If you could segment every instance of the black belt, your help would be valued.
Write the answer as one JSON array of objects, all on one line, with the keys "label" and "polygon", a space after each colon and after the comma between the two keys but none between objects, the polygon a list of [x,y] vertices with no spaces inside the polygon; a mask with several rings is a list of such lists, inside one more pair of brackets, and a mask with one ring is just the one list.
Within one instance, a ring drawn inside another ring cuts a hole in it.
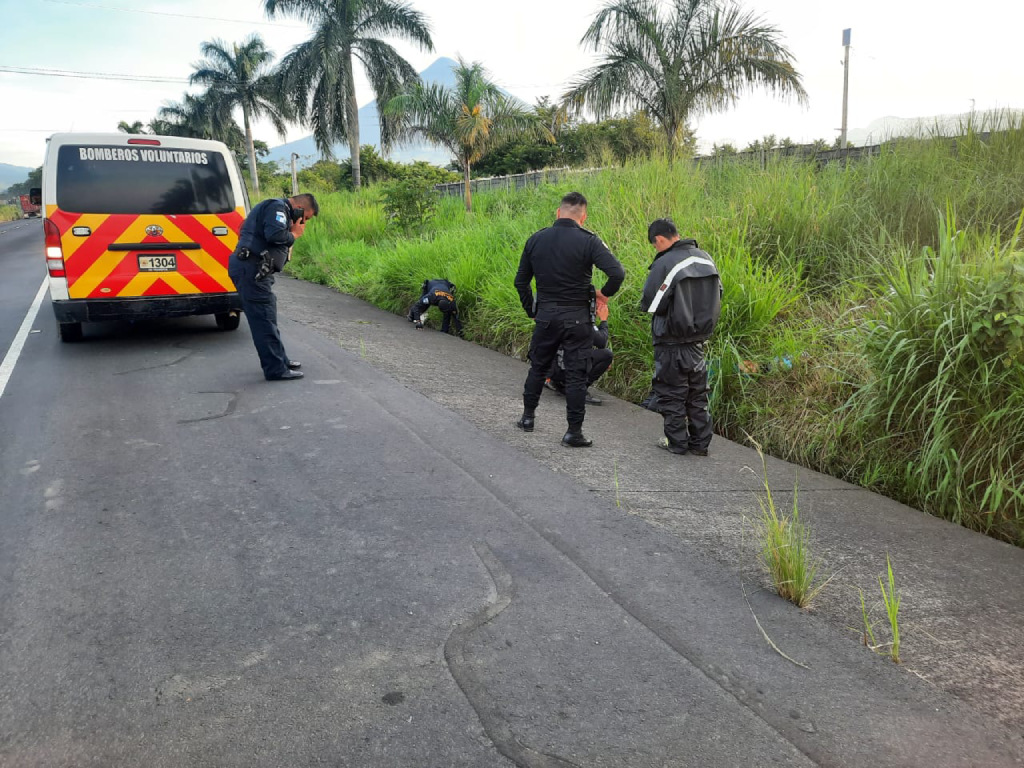
[{"label": "black belt", "polygon": [[568,307],[585,308],[590,306],[589,301],[559,302],[543,301],[538,303],[538,308],[553,307]]}]

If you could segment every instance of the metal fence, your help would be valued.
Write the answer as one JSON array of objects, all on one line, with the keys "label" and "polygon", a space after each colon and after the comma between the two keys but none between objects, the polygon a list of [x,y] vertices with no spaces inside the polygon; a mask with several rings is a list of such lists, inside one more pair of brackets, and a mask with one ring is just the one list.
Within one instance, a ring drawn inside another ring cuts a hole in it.
[{"label": "metal fence", "polygon": [[[769,162],[777,158],[792,158],[824,166],[836,162],[845,164],[850,161],[869,159],[880,155],[884,144],[874,144],[862,146],[850,146],[845,149],[821,149],[813,145],[794,145],[765,150],[758,150],[716,155],[698,156],[693,158],[693,164],[734,163],[755,163],[766,169]],[[587,174],[604,170],[599,168],[575,169],[564,167],[512,175],[481,178],[470,180],[471,193],[498,189],[517,190],[550,182],[557,182],[571,175]],[[435,189],[443,196],[464,196],[464,181],[435,185]],[[990,139],[990,132],[977,132],[976,137],[985,143]],[[957,144],[965,137],[947,137],[956,152]],[[937,137],[922,137],[929,140]]]},{"label": "metal fence", "polygon": [[[852,160],[861,160],[879,156],[882,151],[882,147],[893,142],[922,140],[931,141],[944,139],[950,143],[955,153],[959,144],[965,137],[926,136],[895,138],[885,143],[860,146],[849,146],[845,149],[821,149],[813,145],[797,145],[727,154],[693,157],[694,162],[702,164],[736,162],[758,163],[763,169],[774,158],[786,157],[816,163],[820,166],[838,162],[844,164]],[[989,142],[991,133],[986,131],[974,134],[974,138],[983,142]]]},{"label": "metal fence", "polygon": [[[517,190],[529,187],[536,187],[543,183],[555,182],[560,181],[570,175],[575,175],[591,173],[601,169],[575,169],[565,167],[553,169],[548,169],[520,174],[474,179],[470,182],[471,193],[494,190]],[[435,189],[443,196],[464,197],[464,182],[460,181],[451,183],[435,185]]]},{"label": "metal fence", "polygon": [[839,162],[844,164],[851,160],[860,160],[880,155],[882,144],[856,147],[851,146],[844,149],[833,149],[821,150],[812,145],[795,145],[770,149],[764,149],[725,154],[693,157],[693,163],[700,164],[746,163],[759,165],[764,169],[771,160],[778,158],[793,158],[822,165]]}]

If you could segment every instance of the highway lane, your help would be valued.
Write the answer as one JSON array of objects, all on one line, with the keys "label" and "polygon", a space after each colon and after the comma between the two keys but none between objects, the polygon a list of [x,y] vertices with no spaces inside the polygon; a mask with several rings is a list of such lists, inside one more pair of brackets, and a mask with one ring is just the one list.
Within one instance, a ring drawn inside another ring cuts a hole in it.
[{"label": "highway lane", "polygon": [[42,227],[41,219],[24,219],[11,222],[0,223],[0,292],[0,361],[10,345],[45,276]]}]

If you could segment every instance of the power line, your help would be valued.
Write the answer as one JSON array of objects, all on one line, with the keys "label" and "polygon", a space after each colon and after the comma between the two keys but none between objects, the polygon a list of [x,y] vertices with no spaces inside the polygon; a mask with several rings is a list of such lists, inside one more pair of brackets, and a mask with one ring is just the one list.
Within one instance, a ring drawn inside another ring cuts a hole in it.
[{"label": "power line", "polygon": [[96,10],[119,12],[140,13],[163,16],[224,22],[251,25],[271,26],[281,28],[307,29],[305,26],[284,23],[204,16],[152,10],[137,8],[106,6],[92,3],[76,2],[72,0],[44,0],[47,2]]},{"label": "power line", "polygon": [[87,79],[97,79],[161,83],[175,83],[188,84],[188,78],[173,78],[160,76],[80,71],[51,69],[32,67],[19,67],[4,65],[0,65],[0,72],[5,72],[21,74],[54,77],[63,77]]}]

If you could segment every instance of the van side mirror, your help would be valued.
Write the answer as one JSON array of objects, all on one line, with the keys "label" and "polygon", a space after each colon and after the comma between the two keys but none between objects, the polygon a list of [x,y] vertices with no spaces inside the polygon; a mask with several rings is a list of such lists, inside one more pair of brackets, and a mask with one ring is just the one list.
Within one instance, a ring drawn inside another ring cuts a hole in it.
[{"label": "van side mirror", "polygon": [[29,189],[29,197],[30,203],[37,205],[41,205],[41,188],[37,187],[34,187]]}]

